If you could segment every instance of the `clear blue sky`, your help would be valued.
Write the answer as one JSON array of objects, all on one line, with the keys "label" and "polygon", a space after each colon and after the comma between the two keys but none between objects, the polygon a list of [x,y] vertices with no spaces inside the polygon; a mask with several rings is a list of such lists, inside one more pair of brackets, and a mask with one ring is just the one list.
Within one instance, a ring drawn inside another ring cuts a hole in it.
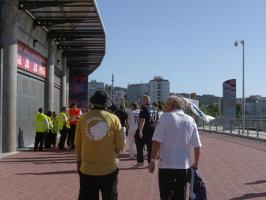
[{"label": "clear blue sky", "polygon": [[111,85],[111,73],[115,76],[115,86],[127,87],[128,83],[148,82],[157,74],[170,81],[170,91],[178,93],[184,92],[188,93],[195,92],[200,95],[207,94],[222,96],[222,83],[229,79],[237,78],[237,97],[242,97],[242,46],[234,47],[235,40],[245,40],[245,92],[246,96],[259,94],[266,97],[266,0],[165,0],[161,1],[153,0],[97,0],[98,7],[106,30],[106,54],[102,63],[90,77],[90,80],[95,80],[106,83]]}]

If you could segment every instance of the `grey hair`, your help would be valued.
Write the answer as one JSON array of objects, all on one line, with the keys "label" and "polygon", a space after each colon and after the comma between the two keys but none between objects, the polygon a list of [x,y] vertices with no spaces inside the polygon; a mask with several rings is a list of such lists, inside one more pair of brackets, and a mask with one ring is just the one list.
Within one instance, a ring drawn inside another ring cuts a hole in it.
[{"label": "grey hair", "polygon": [[184,104],[185,106],[184,100],[182,96],[177,96],[171,95],[168,99],[172,105],[175,109],[181,109],[183,110],[184,108]]}]

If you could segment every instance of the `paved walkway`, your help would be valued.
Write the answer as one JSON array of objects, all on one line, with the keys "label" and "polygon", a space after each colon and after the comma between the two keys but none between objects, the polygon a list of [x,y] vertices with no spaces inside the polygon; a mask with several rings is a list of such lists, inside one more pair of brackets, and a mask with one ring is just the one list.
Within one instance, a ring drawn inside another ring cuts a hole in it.
[{"label": "paved walkway", "polygon": [[[266,199],[266,143],[262,143],[233,137],[214,134],[205,133],[200,135],[204,146],[202,153],[200,172],[207,185],[208,194],[209,200],[225,200]],[[45,151],[47,152],[34,152],[25,150],[19,153],[0,159],[0,200],[73,200],[77,199],[79,185],[78,182],[78,176],[75,169],[75,157],[73,152]],[[137,169],[132,167],[136,162],[128,159],[125,155],[121,155],[119,166],[120,167],[119,180],[119,200],[159,200],[158,184],[157,179],[157,171],[153,174],[149,174],[147,168]]]},{"label": "paved walkway", "polygon": [[210,132],[215,132],[223,134],[228,134],[239,137],[247,138],[259,141],[263,141],[266,142],[266,132],[264,131],[249,130],[245,130],[245,132],[246,133],[242,134],[242,129],[236,129],[229,131],[231,130],[223,130],[223,127],[221,126],[216,127],[214,126],[205,126],[203,127],[199,127],[200,132],[201,131]]}]

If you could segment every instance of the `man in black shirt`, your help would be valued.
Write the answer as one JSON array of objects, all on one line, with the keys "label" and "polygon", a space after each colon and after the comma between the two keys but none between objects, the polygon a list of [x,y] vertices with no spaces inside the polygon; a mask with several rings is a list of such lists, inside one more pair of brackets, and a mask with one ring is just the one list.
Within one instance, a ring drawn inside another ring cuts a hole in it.
[{"label": "man in black shirt", "polygon": [[155,128],[157,124],[158,118],[158,112],[156,108],[151,104],[150,103],[150,98],[148,95],[144,95],[142,99],[143,104],[140,111],[139,118],[139,127],[135,135],[135,141],[137,149],[137,165],[135,166],[139,167],[144,165],[144,160],[143,151],[144,145],[146,145],[148,153],[148,163],[150,163],[151,157],[152,143],[152,139]]}]

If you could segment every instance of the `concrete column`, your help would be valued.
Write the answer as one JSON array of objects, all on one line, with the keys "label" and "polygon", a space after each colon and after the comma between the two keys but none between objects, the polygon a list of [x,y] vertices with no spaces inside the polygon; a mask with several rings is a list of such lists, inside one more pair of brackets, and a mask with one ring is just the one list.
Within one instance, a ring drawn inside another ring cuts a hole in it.
[{"label": "concrete column", "polygon": [[3,97],[3,29],[4,31],[3,20],[3,5],[1,2],[0,7],[0,154],[2,151],[2,117],[3,109],[2,111],[3,99],[2,101]]},{"label": "concrete column", "polygon": [[69,107],[69,67],[66,67],[66,106]]},{"label": "concrete column", "polygon": [[66,72],[67,65],[67,61],[66,57],[63,57],[62,73],[61,80],[61,84],[60,99],[60,109],[65,106],[67,105],[66,100],[66,93],[67,95],[66,88],[67,90],[66,86],[67,82],[65,81],[67,81]]},{"label": "concrete column", "polygon": [[18,29],[18,0],[6,0],[5,3],[4,28],[5,26],[4,39],[4,67],[3,72],[4,76],[3,77],[3,113],[5,113],[3,120],[3,130],[2,145],[4,153],[11,152],[15,152],[17,147],[17,116],[16,118],[17,112],[17,51]]},{"label": "concrete column", "polygon": [[49,39],[48,44],[48,67],[47,72],[46,89],[46,106],[45,110],[48,111],[48,110],[53,111],[54,109],[54,72],[56,61],[56,46],[54,41],[52,40],[54,39]]}]

